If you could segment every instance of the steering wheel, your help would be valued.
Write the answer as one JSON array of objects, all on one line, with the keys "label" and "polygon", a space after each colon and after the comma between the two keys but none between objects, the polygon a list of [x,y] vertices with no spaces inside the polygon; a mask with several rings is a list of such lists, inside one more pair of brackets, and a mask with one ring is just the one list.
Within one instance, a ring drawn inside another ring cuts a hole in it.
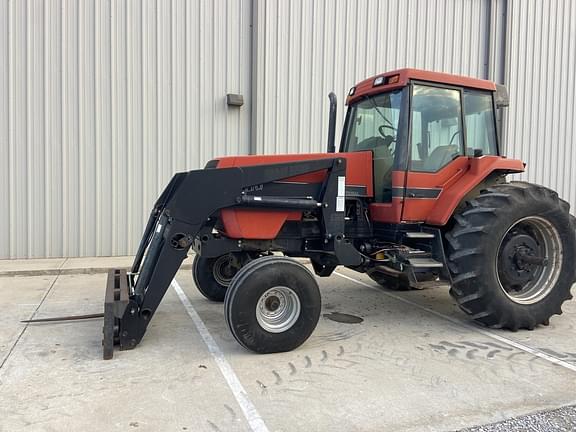
[{"label": "steering wheel", "polygon": [[451,146],[454,139],[457,135],[461,133],[460,129],[459,131],[458,129],[452,136],[449,142],[450,147]]},{"label": "steering wheel", "polygon": [[394,142],[394,137],[388,135],[383,138],[376,136],[368,138],[364,140],[357,144],[356,149],[360,151],[367,150],[373,150],[378,147],[385,146],[390,151],[393,156],[395,150],[389,146]]},{"label": "steering wheel", "polygon": [[[390,129],[396,132],[396,128],[393,127],[393,126],[386,124],[384,124],[378,127],[378,129],[379,133],[384,137],[390,136],[385,133],[385,129]],[[394,140],[392,141],[395,141],[395,137]]]}]

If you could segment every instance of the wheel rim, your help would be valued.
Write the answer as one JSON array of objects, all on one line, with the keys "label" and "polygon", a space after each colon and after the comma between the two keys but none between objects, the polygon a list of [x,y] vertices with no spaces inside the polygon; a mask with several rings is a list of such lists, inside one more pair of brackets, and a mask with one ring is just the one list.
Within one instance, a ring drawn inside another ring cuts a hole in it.
[{"label": "wheel rim", "polygon": [[263,329],[271,333],[279,333],[284,332],[291,328],[299,318],[301,309],[301,304],[297,295],[292,289],[282,286],[278,286],[269,289],[261,295],[256,306],[256,317],[258,322]]},{"label": "wheel rim", "polygon": [[214,263],[212,270],[213,276],[216,282],[221,285],[227,287],[240,268],[236,265],[235,266],[235,261],[231,255],[223,255],[217,259]]},{"label": "wheel rim", "polygon": [[501,288],[510,299],[519,304],[533,304],[539,302],[551,292],[557,282],[562,266],[562,243],[557,229],[546,219],[536,216],[530,216],[520,220],[510,227],[500,242],[496,259],[498,280]]}]

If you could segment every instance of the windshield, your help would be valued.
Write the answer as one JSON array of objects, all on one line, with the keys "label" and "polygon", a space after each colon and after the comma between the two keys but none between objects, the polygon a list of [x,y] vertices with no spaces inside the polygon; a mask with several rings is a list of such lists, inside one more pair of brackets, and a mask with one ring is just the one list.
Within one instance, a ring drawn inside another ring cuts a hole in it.
[{"label": "windshield", "polygon": [[401,112],[403,89],[383,93],[363,99],[350,107],[344,134],[345,139],[342,148],[344,152],[373,151],[374,189],[374,198],[376,202],[392,202],[392,171],[394,164],[397,142],[400,138],[399,133],[399,125]]},{"label": "windshield", "polygon": [[349,152],[372,150],[376,158],[393,156],[395,151],[401,107],[402,89],[377,95],[365,99],[352,106],[350,110],[343,150]]}]

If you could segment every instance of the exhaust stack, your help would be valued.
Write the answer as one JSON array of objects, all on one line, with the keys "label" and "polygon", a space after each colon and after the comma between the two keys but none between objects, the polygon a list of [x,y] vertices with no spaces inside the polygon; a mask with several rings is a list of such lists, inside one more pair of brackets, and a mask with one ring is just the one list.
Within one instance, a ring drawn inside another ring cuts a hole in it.
[{"label": "exhaust stack", "polygon": [[336,150],[335,145],[335,132],[336,124],[337,102],[337,98],[334,92],[330,92],[328,96],[330,101],[329,116],[328,136],[327,151],[329,153],[335,153]]}]

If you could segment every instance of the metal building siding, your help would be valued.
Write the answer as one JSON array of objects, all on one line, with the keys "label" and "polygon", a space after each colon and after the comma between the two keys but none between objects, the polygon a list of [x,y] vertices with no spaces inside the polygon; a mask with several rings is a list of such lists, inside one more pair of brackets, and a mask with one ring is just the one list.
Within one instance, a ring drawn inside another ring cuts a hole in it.
[{"label": "metal building siding", "polygon": [[527,172],[521,177],[531,182],[542,184],[558,191],[559,195],[570,202],[574,214],[576,205],[576,152],[574,146],[576,136],[576,2],[569,0],[543,2],[536,0],[509,0],[507,29],[506,82],[510,95],[510,106],[506,113],[504,140],[508,156],[523,159],[527,164]]},{"label": "metal building siding", "polygon": [[337,0],[311,1],[301,0],[256,0],[254,25],[257,36],[255,51],[253,98],[254,153],[271,153],[321,151],[325,149],[327,134],[328,93],[333,89],[339,97],[338,137],[344,114],[343,101],[350,87],[368,76],[401,67],[414,67],[486,78],[488,70],[489,39],[486,35],[490,22],[490,0],[410,0]]},{"label": "metal building siding", "polygon": [[[104,1],[96,0],[0,0],[0,203],[0,258],[59,256],[118,255],[133,253],[140,238],[145,219],[160,191],[175,171],[197,168],[216,155],[248,153],[250,138],[250,97],[251,2],[232,0],[163,1],[151,0]],[[228,108],[225,101],[226,93],[243,93],[246,101],[242,108]]]},{"label": "metal building siding", "polygon": [[[511,105],[503,115],[503,140],[509,156],[521,158],[529,164],[524,179],[552,187],[576,207],[576,151],[572,149],[576,136],[576,5],[572,0],[319,0],[82,0],[0,0],[0,258],[126,254],[134,251],[148,212],[158,193],[175,171],[198,167],[214,156],[226,154],[324,151],[327,132],[328,92],[334,90],[339,97],[338,137],[343,120],[345,94],[354,83],[375,73],[402,67],[415,67],[492,79],[508,85]],[[225,93],[242,93],[246,104],[239,109],[226,107]]]},{"label": "metal building siding", "polygon": [[8,204],[10,199],[10,189],[8,186],[10,182],[11,170],[11,163],[9,147],[9,130],[8,126],[10,121],[9,100],[9,62],[5,60],[9,58],[8,4],[6,1],[0,2],[0,257],[10,257],[10,213]]}]

